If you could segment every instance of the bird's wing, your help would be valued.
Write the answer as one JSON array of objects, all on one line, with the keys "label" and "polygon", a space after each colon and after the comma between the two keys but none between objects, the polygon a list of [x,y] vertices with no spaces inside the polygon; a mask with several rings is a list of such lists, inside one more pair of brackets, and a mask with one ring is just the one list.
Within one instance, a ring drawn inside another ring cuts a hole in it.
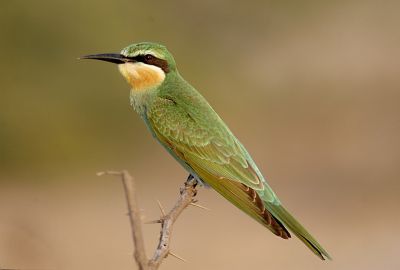
[{"label": "bird's wing", "polygon": [[253,161],[245,149],[208,104],[201,96],[194,96],[189,95],[175,100],[171,97],[157,98],[147,112],[147,121],[156,137],[176,158],[189,167],[204,181],[232,203],[279,236],[286,239],[290,237],[290,233],[285,227],[289,228],[311,251],[323,260],[331,257],[309,232],[282,206],[274,193],[264,179]]},{"label": "bird's wing", "polygon": [[248,153],[208,104],[201,103],[197,104],[191,104],[190,108],[170,98],[162,98],[158,97],[147,111],[147,120],[157,139],[183,162],[196,172],[198,176],[235,205],[271,230],[275,234],[284,238],[290,237],[289,233],[279,220],[274,217],[265,207],[265,203],[274,204],[279,202],[271,189],[263,179]]}]

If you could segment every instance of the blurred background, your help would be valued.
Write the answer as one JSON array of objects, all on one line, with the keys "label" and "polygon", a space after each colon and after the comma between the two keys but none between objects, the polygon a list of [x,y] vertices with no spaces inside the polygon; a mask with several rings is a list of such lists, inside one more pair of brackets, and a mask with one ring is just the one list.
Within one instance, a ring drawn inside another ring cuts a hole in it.
[{"label": "blurred background", "polygon": [[[279,239],[210,190],[200,189],[198,196],[201,204],[213,210],[207,212],[193,207],[185,211],[176,225],[172,242],[172,251],[187,259],[188,264],[168,257],[161,269],[399,269],[400,141],[400,62],[399,1],[223,1],[156,1],[112,0],[30,1],[0,1],[0,75],[0,268],[31,270],[135,269],[126,207],[120,182],[109,177],[96,177],[96,171],[128,169],[136,180],[145,221],[159,218],[156,198],[167,208],[171,207],[187,174],[151,137],[142,122],[129,105],[129,88],[114,65],[91,61],[78,61],[77,57],[91,53],[116,52],[133,42],[154,41],[164,43],[175,56],[181,74],[205,96],[247,148],[270,183],[287,207],[316,237],[334,258],[331,262],[321,262],[296,239],[286,241]],[[159,226],[145,225],[145,235],[148,253],[153,252],[158,236]]]}]

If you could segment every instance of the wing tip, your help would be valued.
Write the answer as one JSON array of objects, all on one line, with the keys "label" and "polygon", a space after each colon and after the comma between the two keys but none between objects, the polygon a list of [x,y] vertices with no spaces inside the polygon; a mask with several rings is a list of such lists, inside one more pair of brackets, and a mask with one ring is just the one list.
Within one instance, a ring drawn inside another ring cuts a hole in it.
[{"label": "wing tip", "polygon": [[313,243],[308,239],[305,236],[301,235],[301,238],[306,245],[313,251],[313,253],[317,255],[320,259],[325,261],[327,259],[331,261],[332,261],[332,257],[328,254],[328,252],[323,249],[319,244],[315,244]]}]

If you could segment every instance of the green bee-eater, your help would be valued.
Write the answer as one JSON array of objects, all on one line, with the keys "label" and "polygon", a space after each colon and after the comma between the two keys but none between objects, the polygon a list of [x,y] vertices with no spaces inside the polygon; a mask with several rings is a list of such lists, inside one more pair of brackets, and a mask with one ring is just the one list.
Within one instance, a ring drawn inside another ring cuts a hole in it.
[{"label": "green bee-eater", "polygon": [[85,59],[95,59],[115,63],[131,87],[130,96],[131,104],[144,121],[152,134],[171,155],[197,180],[210,186],[232,203],[281,238],[287,239],[291,237],[289,230],[295,234],[312,252],[322,259],[331,257],[322,247],[292,215],[283,207],[280,201],[268,184],[247,151],[201,94],[179,74],[174,58],[164,45],[153,43],[145,42],[131,45],[125,48],[118,54],[100,54],[84,56]]}]

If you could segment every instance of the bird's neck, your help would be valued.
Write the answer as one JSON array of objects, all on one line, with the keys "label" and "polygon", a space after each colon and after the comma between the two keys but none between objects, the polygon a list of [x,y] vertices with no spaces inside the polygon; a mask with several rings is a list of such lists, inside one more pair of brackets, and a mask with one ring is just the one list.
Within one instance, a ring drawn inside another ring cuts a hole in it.
[{"label": "bird's neck", "polygon": [[139,115],[144,116],[148,107],[149,107],[154,99],[157,95],[157,91],[155,90],[143,92],[138,92],[132,89],[131,88],[130,95],[130,102],[132,106]]},{"label": "bird's neck", "polygon": [[187,82],[183,79],[177,71],[170,71],[165,77],[161,84],[155,87],[150,88],[145,91],[137,91],[136,89],[132,88],[130,92],[130,100],[131,104],[135,110],[142,116],[146,113],[146,111],[158,97],[160,97],[172,95],[176,95],[176,93],[186,89]]}]

